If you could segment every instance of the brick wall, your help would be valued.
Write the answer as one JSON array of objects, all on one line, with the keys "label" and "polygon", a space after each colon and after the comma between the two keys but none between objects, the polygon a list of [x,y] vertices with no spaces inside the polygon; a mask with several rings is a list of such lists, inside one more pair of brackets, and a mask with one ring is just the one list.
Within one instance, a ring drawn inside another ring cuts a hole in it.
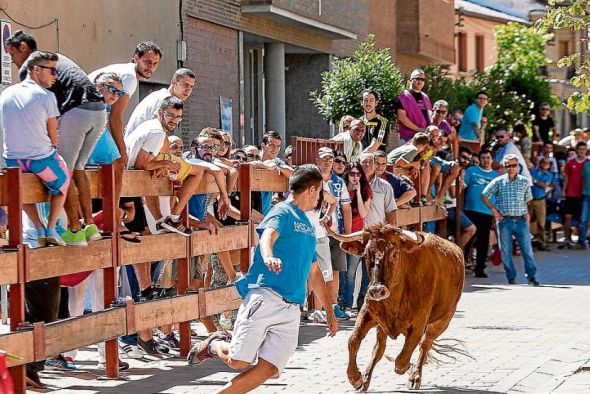
[{"label": "brick wall", "polygon": [[185,40],[187,44],[187,59],[185,66],[191,68],[196,73],[197,81],[195,88],[185,107],[185,115],[186,119],[183,123],[180,135],[186,143],[196,136],[202,128],[209,126],[220,127],[219,96],[233,98],[233,125],[234,137],[238,133],[239,107],[239,87],[238,48],[238,31],[216,24],[193,18],[185,18]]}]

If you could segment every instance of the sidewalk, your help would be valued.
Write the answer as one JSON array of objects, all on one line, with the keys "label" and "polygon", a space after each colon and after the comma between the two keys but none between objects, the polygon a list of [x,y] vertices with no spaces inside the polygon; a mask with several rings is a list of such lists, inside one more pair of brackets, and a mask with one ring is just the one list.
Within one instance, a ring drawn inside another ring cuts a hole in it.
[{"label": "sidewalk", "polygon": [[[517,259],[518,285],[507,286],[501,267],[490,267],[490,278],[480,281],[469,276],[455,317],[442,337],[463,340],[474,360],[463,357],[443,365],[427,364],[424,369],[421,392],[454,393],[503,393],[507,392],[562,393],[588,392],[590,387],[590,325],[588,301],[590,297],[590,251],[555,251],[536,254],[539,267],[538,279],[543,286],[536,288],[526,285],[521,261]],[[68,373],[49,371],[43,373],[43,380],[54,391],[84,393],[209,393],[218,389],[236,374],[215,360],[195,368],[186,367],[184,360],[170,357],[146,361],[128,360],[133,368],[124,374],[125,380],[105,380],[98,377],[96,367],[96,346],[80,351],[80,372]],[[332,393],[354,392],[347,379],[346,368],[348,359],[347,340],[355,322],[344,322],[335,338],[325,338],[325,326],[310,324],[301,327],[299,347],[281,377],[265,385],[256,392],[265,393]],[[369,392],[406,392],[407,375],[400,376],[393,373],[393,364],[384,357],[375,369]],[[370,360],[375,334],[371,331],[361,346],[358,363],[362,372]],[[402,336],[396,341],[389,340],[385,354],[395,357],[401,348]],[[202,332],[202,326],[194,325]]]}]

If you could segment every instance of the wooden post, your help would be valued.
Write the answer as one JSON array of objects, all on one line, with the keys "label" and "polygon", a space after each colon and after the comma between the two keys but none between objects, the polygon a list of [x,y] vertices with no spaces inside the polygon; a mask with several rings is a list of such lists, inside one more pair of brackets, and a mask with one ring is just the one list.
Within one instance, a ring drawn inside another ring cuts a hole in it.
[{"label": "wooden post", "polygon": [[[120,264],[120,249],[118,231],[118,225],[115,214],[118,207],[118,201],[115,201],[115,187],[114,170],[112,165],[106,165],[100,167],[101,180],[100,178],[103,215],[104,231],[112,233],[112,266],[107,268],[103,269],[104,295],[104,307],[107,308],[116,300],[117,292],[116,272]],[[117,339],[105,341],[105,350],[106,376],[110,378],[114,378],[118,377],[118,350]]]},{"label": "wooden post", "polygon": [[248,162],[240,165],[239,171],[240,191],[240,220],[243,222],[247,222],[250,227],[248,247],[240,250],[240,269],[243,275],[247,273],[249,268],[251,256],[251,247],[253,242],[251,234],[251,228],[252,224],[251,219],[251,180],[253,173],[253,168]]},{"label": "wooden post", "polygon": [[[22,192],[21,185],[22,177],[20,168],[10,168],[6,170],[6,177],[4,195],[9,196],[7,204],[8,211],[9,241],[9,247],[15,248],[18,253],[17,257],[18,265],[18,283],[10,285],[10,331],[16,331],[19,325],[25,321],[25,271],[27,257],[26,248],[23,244],[22,217]],[[26,366],[23,365],[10,368],[16,394],[17,393],[24,393],[26,389],[25,376],[26,378]]]},{"label": "wooden post", "polygon": [[[185,237],[185,257],[177,260],[178,274],[177,291],[179,295],[185,294],[189,286],[189,265],[192,254],[192,238],[196,235],[192,233],[190,237]],[[187,357],[191,347],[191,338],[190,321],[179,322],[180,346],[180,357]],[[182,213],[182,219],[186,227],[189,228],[189,221],[188,206],[185,206]]]}]

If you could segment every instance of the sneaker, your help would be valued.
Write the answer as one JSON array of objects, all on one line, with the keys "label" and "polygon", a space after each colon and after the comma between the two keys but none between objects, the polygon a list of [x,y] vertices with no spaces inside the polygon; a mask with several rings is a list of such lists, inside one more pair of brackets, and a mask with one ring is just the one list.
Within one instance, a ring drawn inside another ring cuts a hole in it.
[{"label": "sneaker", "polygon": [[227,342],[231,341],[231,334],[227,331],[217,331],[209,335],[205,340],[201,341],[197,341],[190,351],[187,357],[187,361],[188,365],[198,365],[208,359],[212,358],[213,356],[210,352],[210,345],[213,340],[218,340]]},{"label": "sneaker", "polygon": [[556,247],[561,250],[562,249],[566,248],[568,249],[572,249],[572,245],[568,242],[564,242],[560,244]]},{"label": "sneaker", "polygon": [[311,315],[311,318],[313,322],[318,323],[322,323],[327,324],[327,317],[324,311],[319,310],[315,310]]},{"label": "sneaker", "polygon": [[187,237],[190,236],[191,232],[192,232],[190,228],[185,227],[181,220],[175,221],[169,216],[167,218],[163,220],[160,224],[161,227],[170,231],[175,232],[179,234]]},{"label": "sneaker", "polygon": [[586,245],[581,243],[577,243],[573,245],[573,249],[576,250],[586,250]]},{"label": "sneaker", "polygon": [[79,231],[74,232],[69,229],[62,234],[62,238],[65,243],[70,246],[87,246],[86,236],[84,231],[81,230]]},{"label": "sneaker", "polygon": [[164,344],[166,344],[169,348],[177,350],[180,348],[180,342],[174,332],[170,332],[170,333],[161,338]]},{"label": "sneaker", "polygon": [[59,355],[58,357],[53,357],[47,358],[45,362],[45,366],[51,368],[61,370],[66,370],[71,371],[78,370],[76,366],[72,361],[68,361]]},{"label": "sneaker", "polygon": [[233,323],[231,317],[226,317],[222,312],[219,316],[219,326],[222,330],[231,331],[233,328]]},{"label": "sneaker", "polygon": [[540,283],[534,278],[536,277],[533,277],[528,279],[528,284],[533,286],[535,287],[539,287],[540,285]]},{"label": "sneaker", "polygon": [[348,308],[345,308],[345,312],[352,318],[356,318],[358,315],[358,310],[357,310],[350,308],[346,307]]},{"label": "sneaker", "polygon": [[160,355],[164,353],[169,353],[169,348],[167,347],[158,345],[156,341],[152,339],[145,341],[140,338],[138,338],[138,345],[146,354],[155,355]]},{"label": "sneaker", "polygon": [[[118,364],[118,369],[119,371],[123,371],[129,369],[129,364],[119,359]],[[101,361],[97,364],[97,369],[101,369],[102,370],[106,369],[105,362]]]},{"label": "sneaker", "polygon": [[335,316],[339,319],[342,320],[349,320],[350,318],[350,316],[345,312],[337,305],[336,304],[333,308]]},{"label": "sneaker", "polygon": [[145,354],[143,350],[137,345],[133,345],[127,344],[119,340],[118,343],[121,350],[121,355],[127,358],[139,359],[143,358]]},{"label": "sneaker", "polygon": [[67,244],[60,236],[56,231],[56,230],[51,228],[47,228],[46,231],[46,244],[49,245],[62,246],[66,246]]},{"label": "sneaker", "polygon": [[83,229],[85,236],[87,242],[96,241],[102,239],[102,236],[99,231],[98,227],[94,224],[87,224]]},{"label": "sneaker", "polygon": [[46,230],[45,227],[41,227],[36,229],[37,235],[37,243],[38,243],[37,247],[43,247],[47,246]]},{"label": "sneaker", "polygon": [[514,279],[508,279],[508,284],[512,285],[516,284],[516,280]]},{"label": "sneaker", "polygon": [[477,278],[488,278],[488,274],[482,271],[480,272],[474,272],[474,277]]}]

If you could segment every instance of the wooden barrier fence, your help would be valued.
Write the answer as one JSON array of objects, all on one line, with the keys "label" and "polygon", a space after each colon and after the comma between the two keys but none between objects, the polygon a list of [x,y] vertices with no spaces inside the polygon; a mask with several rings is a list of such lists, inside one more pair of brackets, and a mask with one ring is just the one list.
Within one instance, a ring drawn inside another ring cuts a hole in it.
[{"label": "wooden barrier fence", "polygon": [[[55,247],[30,250],[23,242],[21,214],[23,204],[47,201],[48,195],[38,178],[31,174],[23,174],[16,168],[6,169],[0,176],[0,204],[8,207],[9,241],[0,254],[0,284],[10,284],[10,333],[0,336],[0,349],[19,356],[21,360],[8,360],[17,393],[25,390],[25,363],[43,361],[49,356],[104,341],[106,353],[106,376],[114,377],[118,376],[118,358],[117,337],[168,324],[178,323],[180,334],[180,354],[185,357],[190,349],[190,321],[238,308],[241,300],[233,286],[208,290],[188,291],[189,277],[189,261],[191,257],[222,251],[239,251],[241,271],[246,273],[250,261],[251,247],[255,245],[251,217],[251,191],[283,192],[288,190],[288,180],[277,172],[255,169],[246,163],[240,167],[238,186],[240,192],[241,224],[221,228],[216,236],[206,231],[196,231],[189,237],[171,233],[144,236],[140,244],[120,242],[115,221],[114,176],[111,165],[87,171],[91,186],[92,197],[103,199],[104,229],[105,238],[82,248],[70,247]],[[28,326],[25,321],[24,292],[25,282],[97,269],[103,269],[105,310],[81,316],[49,323],[38,322]],[[117,295],[116,269],[125,265],[167,259],[178,259],[178,296],[139,303],[128,302],[122,306],[112,307]],[[172,182],[164,178],[153,179],[148,172],[131,170],[124,173],[122,196],[171,196],[174,192]],[[395,223],[401,226],[444,219],[444,214],[435,207],[424,207],[398,211]],[[199,185],[198,193],[217,192],[213,177],[206,176]],[[184,219],[188,223],[188,216],[185,208]]]}]

